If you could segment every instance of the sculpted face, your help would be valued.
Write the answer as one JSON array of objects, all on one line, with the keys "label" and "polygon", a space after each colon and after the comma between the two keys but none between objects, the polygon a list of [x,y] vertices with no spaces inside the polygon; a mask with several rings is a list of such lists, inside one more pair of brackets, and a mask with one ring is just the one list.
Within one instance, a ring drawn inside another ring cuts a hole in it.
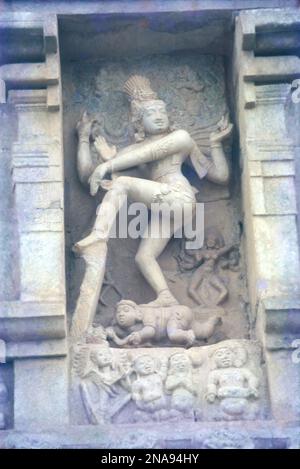
[{"label": "sculpted face", "polygon": [[119,305],[117,309],[116,320],[117,318],[117,323],[122,327],[126,328],[134,325],[136,321],[136,312],[134,307],[129,305]]},{"label": "sculpted face", "polygon": [[135,368],[138,374],[143,375],[147,375],[151,374],[155,372],[155,363],[151,356],[145,355],[136,359],[135,364]]},{"label": "sculpted face", "polygon": [[142,123],[146,134],[153,135],[163,133],[167,131],[169,127],[169,120],[165,105],[163,101],[157,101],[151,101],[143,106]]},{"label": "sculpted face", "polygon": [[111,364],[112,360],[112,358],[111,354],[109,350],[105,350],[101,349],[96,352],[95,358],[96,364],[100,367],[104,367]]},{"label": "sculpted face", "polygon": [[182,354],[177,354],[173,356],[172,356],[170,360],[170,365],[172,369],[173,370],[181,372],[183,371],[187,371],[190,367],[190,363],[189,359],[186,355]]},{"label": "sculpted face", "polygon": [[224,347],[217,350],[214,355],[215,362],[218,368],[226,368],[231,367],[234,365],[234,361],[235,357],[233,352],[230,348]]}]

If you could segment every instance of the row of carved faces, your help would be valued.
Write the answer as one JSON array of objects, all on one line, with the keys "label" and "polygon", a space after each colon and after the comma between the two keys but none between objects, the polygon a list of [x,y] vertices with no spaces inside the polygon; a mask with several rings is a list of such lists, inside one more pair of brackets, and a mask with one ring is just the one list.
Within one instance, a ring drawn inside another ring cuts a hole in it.
[{"label": "row of carved faces", "polygon": [[[111,349],[107,347],[94,348],[89,357],[90,366],[86,368],[86,372],[81,376],[84,390],[82,394],[86,407],[91,400],[89,394],[91,384],[97,391],[98,402],[96,414],[101,415],[96,423],[100,423],[107,420],[114,421],[119,413],[126,412],[126,407],[131,406],[130,419],[134,421],[160,421],[181,418],[202,419],[202,405],[206,408],[212,419],[238,420],[255,418],[257,410],[257,401],[259,397],[259,379],[246,365],[248,360],[247,349],[240,347],[219,346],[211,356],[213,365],[205,377],[201,371],[202,361],[196,360],[186,351],[175,352],[165,359],[149,353],[142,352],[133,358],[123,352],[122,359],[115,362]],[[108,407],[114,407],[118,410],[113,414],[107,411]],[[198,388],[199,378],[203,385],[201,393]]]}]

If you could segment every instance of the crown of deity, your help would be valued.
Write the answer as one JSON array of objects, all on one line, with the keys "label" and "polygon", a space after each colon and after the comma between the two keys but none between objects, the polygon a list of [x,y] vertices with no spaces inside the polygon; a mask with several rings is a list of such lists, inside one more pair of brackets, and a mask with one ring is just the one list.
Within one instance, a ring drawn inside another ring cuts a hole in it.
[{"label": "crown of deity", "polygon": [[156,93],[152,90],[150,82],[148,78],[138,75],[133,75],[128,79],[124,85],[124,91],[128,96],[130,101],[136,101],[140,103],[144,101],[155,100],[159,99]]}]

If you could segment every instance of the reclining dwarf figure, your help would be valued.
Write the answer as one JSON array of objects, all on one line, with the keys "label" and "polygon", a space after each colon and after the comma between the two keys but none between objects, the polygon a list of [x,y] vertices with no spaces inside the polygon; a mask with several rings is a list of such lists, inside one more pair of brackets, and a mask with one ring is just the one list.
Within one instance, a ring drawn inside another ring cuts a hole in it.
[{"label": "reclining dwarf figure", "polygon": [[[116,323],[120,329],[127,334],[122,339],[118,336],[115,329],[111,327],[107,329],[107,337],[120,346],[127,345],[137,346],[141,344],[148,343],[157,342],[167,337],[172,343],[189,347],[193,345],[197,339],[207,339],[214,333],[215,327],[220,320],[220,316],[216,314],[204,322],[197,320],[192,310],[188,307],[183,305],[175,304],[166,307],[158,306],[155,302],[143,305],[138,305],[134,302],[130,300],[122,300],[117,304]],[[135,326],[142,325],[139,330],[135,330]]]}]

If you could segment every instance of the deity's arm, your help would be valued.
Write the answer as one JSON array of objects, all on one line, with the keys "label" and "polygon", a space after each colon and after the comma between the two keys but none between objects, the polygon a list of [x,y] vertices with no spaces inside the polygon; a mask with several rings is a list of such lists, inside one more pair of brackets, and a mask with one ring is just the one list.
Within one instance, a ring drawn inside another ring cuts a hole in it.
[{"label": "deity's arm", "polygon": [[176,153],[184,153],[189,154],[192,148],[193,142],[191,138],[187,132],[183,130],[177,130],[157,140],[141,144],[139,147],[135,147],[121,155],[117,155],[113,160],[109,162],[108,171],[112,173],[128,169],[141,164],[159,160]]},{"label": "deity's arm", "polygon": [[210,149],[211,159],[208,159],[200,150],[195,141],[190,157],[193,165],[200,178],[207,177],[209,180],[218,184],[226,185],[229,180],[229,168],[222,144],[224,140],[228,138],[231,134],[233,129],[233,124],[228,121],[228,114],[225,114],[217,125],[217,130],[212,132],[209,137],[210,141]]},{"label": "deity's arm", "polygon": [[210,134],[211,166],[208,168],[207,177],[210,181],[220,184],[225,185],[229,182],[229,169],[228,164],[222,144],[224,140],[228,138],[231,134],[233,129],[233,124],[229,122],[228,115],[225,115],[218,124],[218,129]]},{"label": "deity's arm", "polygon": [[193,143],[193,147],[190,155],[192,163],[194,167],[200,178],[207,177],[207,179],[218,184],[226,185],[229,180],[229,169],[228,165],[221,142],[211,143],[211,159],[208,159],[201,151],[194,140]]},{"label": "deity's arm", "polygon": [[76,128],[78,136],[77,162],[77,169],[80,181],[84,184],[87,184],[90,177],[95,168],[90,150],[90,138],[92,123],[93,122],[88,115],[87,112],[84,112],[77,124]]},{"label": "deity's arm", "polygon": [[229,182],[229,169],[227,160],[221,142],[211,144],[211,152],[212,164],[208,167],[207,177],[209,180],[218,184],[225,185]]},{"label": "deity's arm", "polygon": [[117,153],[117,150],[115,145],[109,145],[105,138],[100,135],[95,138],[94,145],[101,162],[110,160],[111,159],[115,157]]},{"label": "deity's arm", "polygon": [[91,156],[89,140],[87,138],[79,137],[77,156],[77,169],[80,181],[83,184],[87,186],[89,178],[94,170],[95,166],[92,160],[92,156]]}]

